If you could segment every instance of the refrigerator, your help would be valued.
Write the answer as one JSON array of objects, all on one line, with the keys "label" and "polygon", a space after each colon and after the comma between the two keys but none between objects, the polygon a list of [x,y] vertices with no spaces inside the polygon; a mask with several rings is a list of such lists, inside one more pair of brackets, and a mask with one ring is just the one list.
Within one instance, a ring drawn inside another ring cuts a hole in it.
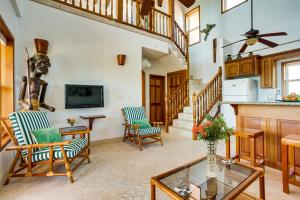
[{"label": "refrigerator", "polygon": [[[244,79],[239,79],[227,80],[223,81],[223,101],[236,102],[256,102],[258,99],[258,88],[257,81],[250,78],[242,78]],[[228,104],[222,104],[222,105],[221,109],[224,116],[224,118],[228,126],[231,127],[236,128],[236,119],[233,108]]]}]

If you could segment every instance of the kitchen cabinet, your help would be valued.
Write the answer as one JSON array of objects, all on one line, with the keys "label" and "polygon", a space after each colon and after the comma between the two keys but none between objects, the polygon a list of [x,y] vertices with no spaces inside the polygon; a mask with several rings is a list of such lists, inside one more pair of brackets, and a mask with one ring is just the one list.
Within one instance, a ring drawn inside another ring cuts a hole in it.
[{"label": "kitchen cabinet", "polygon": [[230,78],[243,77],[248,76],[259,75],[260,70],[260,56],[256,55],[258,56],[254,56],[238,59],[234,60],[225,62],[225,74],[226,78]]},{"label": "kitchen cabinet", "polygon": [[276,65],[272,58],[273,57],[266,57],[261,59],[261,88],[276,88],[277,83],[276,78],[277,80],[276,69]]}]

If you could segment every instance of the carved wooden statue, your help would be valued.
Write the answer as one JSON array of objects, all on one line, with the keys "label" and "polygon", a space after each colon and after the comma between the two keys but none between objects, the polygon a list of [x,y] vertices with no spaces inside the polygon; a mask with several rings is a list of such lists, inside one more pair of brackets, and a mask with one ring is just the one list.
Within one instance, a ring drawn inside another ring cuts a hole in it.
[{"label": "carved wooden statue", "polygon": [[[35,39],[35,44],[37,52],[33,57],[27,59],[28,69],[27,76],[23,76],[22,84],[19,99],[19,105],[25,110],[39,110],[40,107],[47,109],[52,112],[54,112],[55,108],[48,105],[44,102],[48,83],[40,78],[42,75],[46,75],[48,72],[48,68],[51,67],[50,61],[47,55],[48,45],[48,41],[39,39]],[[26,100],[26,92],[28,98]]]}]

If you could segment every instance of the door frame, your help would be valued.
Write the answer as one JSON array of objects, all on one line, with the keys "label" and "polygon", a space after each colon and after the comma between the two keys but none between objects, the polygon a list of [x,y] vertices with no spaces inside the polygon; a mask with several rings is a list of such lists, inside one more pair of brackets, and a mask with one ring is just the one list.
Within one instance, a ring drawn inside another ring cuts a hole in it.
[{"label": "door frame", "polygon": [[162,94],[163,99],[162,106],[162,117],[163,121],[162,121],[164,124],[165,114],[165,94],[166,96],[165,92],[166,88],[165,82],[166,76],[161,75],[149,74],[149,118],[151,122],[151,98],[150,100],[151,96],[151,78],[154,77],[162,78],[163,82],[163,88],[162,93],[163,95]]},{"label": "door frame", "polygon": [[146,74],[142,69],[142,74],[141,72],[142,76],[142,106],[145,107],[146,110]]}]

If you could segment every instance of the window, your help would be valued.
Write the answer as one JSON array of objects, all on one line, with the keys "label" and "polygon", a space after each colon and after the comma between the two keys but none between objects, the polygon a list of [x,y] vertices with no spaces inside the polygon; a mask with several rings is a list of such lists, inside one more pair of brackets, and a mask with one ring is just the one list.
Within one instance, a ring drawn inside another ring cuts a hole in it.
[{"label": "window", "polygon": [[200,8],[199,6],[190,11],[186,14],[186,31],[189,37],[189,45],[192,45],[197,43],[200,42]]},{"label": "window", "polygon": [[283,96],[287,95],[291,93],[295,93],[300,94],[300,60],[296,60],[298,61],[293,61],[282,63],[282,73],[283,87],[282,86],[283,93],[282,91]]},{"label": "window", "polygon": [[222,13],[223,13],[229,10],[238,6],[243,3],[247,2],[247,0],[221,0],[222,8]]}]

